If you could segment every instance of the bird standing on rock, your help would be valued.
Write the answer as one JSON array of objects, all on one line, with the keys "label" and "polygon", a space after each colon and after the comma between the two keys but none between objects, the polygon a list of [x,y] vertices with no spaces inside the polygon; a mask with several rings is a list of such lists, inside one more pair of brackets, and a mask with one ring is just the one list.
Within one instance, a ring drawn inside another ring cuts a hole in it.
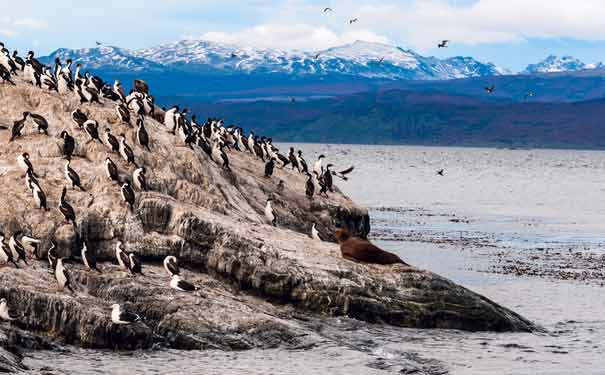
[{"label": "bird standing on rock", "polygon": [[125,134],[122,133],[120,136],[119,143],[120,149],[119,147],[119,152],[122,157],[127,163],[131,164],[131,163],[136,165],[133,152],[129,145],[126,143],[126,139]]},{"label": "bird standing on rock", "polygon": [[166,271],[170,276],[178,275],[180,274],[180,270],[178,266],[178,262],[176,257],[172,256],[167,256],[164,260],[163,264]]},{"label": "bird standing on rock", "polygon": [[75,142],[74,138],[70,136],[70,134],[66,131],[62,131],[60,136],[63,140],[62,153],[66,159],[70,160],[72,156],[75,149]]},{"label": "bird standing on rock", "polygon": [[124,270],[129,271],[130,271],[130,260],[128,255],[123,248],[123,244],[122,241],[118,241],[116,245],[116,258],[118,262],[118,263]]},{"label": "bird standing on rock", "polygon": [[135,200],[135,194],[133,189],[128,181],[125,181],[122,186],[121,189],[121,195],[124,202],[127,203],[131,211],[133,211]]},{"label": "bird standing on rock", "polygon": [[266,178],[270,178],[272,175],[274,170],[275,164],[275,158],[272,158],[266,163],[265,168],[265,172],[264,177]]},{"label": "bird standing on rock", "polygon": [[82,245],[81,254],[82,261],[85,266],[88,270],[94,270],[100,273],[101,273],[101,270],[97,268],[97,263],[95,255],[90,252],[87,245],[86,241],[83,241]]},{"label": "bird standing on rock", "polygon": [[133,182],[135,186],[135,187],[141,191],[145,191],[147,190],[146,171],[145,167],[138,167],[133,173]]},{"label": "bird standing on rock", "polygon": [[111,134],[111,130],[110,128],[106,128],[104,133],[104,137],[105,143],[108,147],[110,147],[112,152],[120,153],[119,152],[120,146],[118,141],[116,137]]},{"label": "bird standing on rock", "polygon": [[114,324],[119,324],[124,325],[142,321],[141,318],[137,314],[131,313],[122,308],[119,304],[113,304],[112,307],[111,319]]},{"label": "bird standing on rock", "polygon": [[192,284],[191,283],[184,280],[178,275],[174,274],[171,279],[170,283],[170,287],[178,291],[185,292],[192,292],[200,289],[197,287]]},{"label": "bird standing on rock", "polygon": [[129,270],[131,274],[143,274],[142,271],[142,264],[139,257],[135,254],[133,253],[128,254],[129,260]]},{"label": "bird standing on rock", "polygon": [[88,119],[87,115],[80,110],[81,109],[75,109],[71,114],[71,118],[73,123],[77,125],[80,130],[82,131],[84,123],[89,120]]},{"label": "bird standing on rock", "polygon": [[11,142],[18,138],[22,136],[22,131],[25,125],[26,120],[29,115],[29,112],[23,112],[23,118],[19,120],[14,121],[13,124],[11,131],[11,137],[8,142]]},{"label": "bird standing on rock", "polygon": [[72,188],[78,187],[81,191],[85,191],[81,184],[80,178],[76,171],[70,167],[71,160],[67,160],[65,166],[64,173],[67,180],[70,184],[71,184]]},{"label": "bird standing on rock", "polygon": [[9,247],[12,253],[13,258],[17,264],[21,260],[27,265],[26,253],[25,249],[21,243],[18,238],[22,233],[21,231],[17,231],[10,237],[9,242]]},{"label": "bird standing on rock", "polygon": [[107,157],[104,164],[106,174],[109,179],[113,181],[120,182],[118,172],[117,166],[115,164],[109,157]]},{"label": "bird standing on rock", "polygon": [[65,218],[65,224],[72,223],[74,227],[77,227],[76,220],[76,216],[75,211],[71,205],[67,202],[66,197],[67,188],[63,186],[63,188],[60,200],[59,209]]},{"label": "bird standing on rock", "polygon": [[[20,168],[26,173],[31,170],[32,175],[37,178],[38,176],[34,171],[33,165],[32,164],[30,160],[30,156],[29,153],[25,152],[26,153],[23,153],[17,157],[17,163]],[[25,175],[22,176],[25,177]]]},{"label": "bird standing on rock", "polygon": [[0,319],[6,321],[12,321],[16,319],[12,317],[11,318],[9,311],[7,300],[5,298],[1,298],[0,301]]},{"label": "bird standing on rock", "polygon": [[87,120],[84,124],[84,129],[91,139],[91,141],[98,141],[99,143],[103,143],[99,137],[98,129],[98,125],[97,121],[93,120]]},{"label": "bird standing on rock", "polygon": [[51,240],[51,245],[47,253],[47,260],[48,258],[50,272],[54,273],[56,268],[58,257],[57,248],[57,244],[55,240]]},{"label": "bird standing on rock", "polygon": [[13,264],[16,268],[19,268],[13,256],[12,252],[5,243],[5,238],[4,233],[0,233],[0,259],[5,265],[9,263],[9,262]]},{"label": "bird standing on rock", "polygon": [[58,258],[57,263],[55,269],[55,277],[57,281],[60,292],[66,288],[71,292],[76,293],[71,286],[70,276],[67,270],[64,266],[62,258]]},{"label": "bird standing on rock", "polygon": [[272,205],[272,201],[274,201],[270,198],[269,198],[266,203],[265,210],[264,209],[265,216],[270,223],[274,226],[277,226],[277,218],[275,214]]},{"label": "bird standing on rock", "polygon": [[37,126],[38,130],[39,133],[43,133],[48,136],[48,129],[49,125],[47,120],[42,116],[38,114],[34,113],[28,113],[29,116]]}]

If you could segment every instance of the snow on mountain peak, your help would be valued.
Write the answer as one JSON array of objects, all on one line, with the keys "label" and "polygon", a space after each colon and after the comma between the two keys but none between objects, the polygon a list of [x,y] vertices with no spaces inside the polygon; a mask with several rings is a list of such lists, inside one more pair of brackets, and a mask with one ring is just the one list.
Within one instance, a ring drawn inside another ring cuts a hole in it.
[{"label": "snow on mountain peak", "polygon": [[603,63],[591,64],[586,64],[580,60],[572,56],[566,55],[561,57],[554,55],[550,55],[542,61],[536,64],[529,65],[524,72],[530,74],[543,73],[572,72],[589,69],[599,68],[603,66]]}]

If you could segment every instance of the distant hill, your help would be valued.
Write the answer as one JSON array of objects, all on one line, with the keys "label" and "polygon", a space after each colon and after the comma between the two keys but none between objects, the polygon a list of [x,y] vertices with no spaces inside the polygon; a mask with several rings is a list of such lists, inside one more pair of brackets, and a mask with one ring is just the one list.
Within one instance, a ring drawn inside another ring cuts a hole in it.
[{"label": "distant hill", "polygon": [[463,146],[588,148],[605,148],[605,100],[600,100],[572,103],[530,103],[496,102],[470,97],[436,93],[424,93],[396,90],[391,90],[309,102],[188,103],[198,115],[210,114],[220,116],[245,127],[255,129],[283,141],[389,144],[456,145]]}]

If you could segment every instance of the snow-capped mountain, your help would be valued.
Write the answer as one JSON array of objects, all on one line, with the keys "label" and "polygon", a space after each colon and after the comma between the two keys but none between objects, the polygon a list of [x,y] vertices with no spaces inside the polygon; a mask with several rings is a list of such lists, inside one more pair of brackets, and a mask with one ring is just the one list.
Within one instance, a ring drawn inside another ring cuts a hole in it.
[{"label": "snow-capped mountain", "polygon": [[572,72],[590,69],[602,68],[605,66],[600,62],[596,64],[587,64],[576,58],[568,55],[560,57],[555,55],[551,55],[542,61],[536,64],[529,65],[524,72],[529,74],[548,73],[568,72]]},{"label": "snow-capped mountain", "polygon": [[56,51],[43,61],[51,61],[57,56],[64,60],[68,57],[85,65],[87,69],[111,71],[125,71],[129,70],[158,72],[175,70],[191,73],[244,74],[248,75],[265,74],[283,74],[294,78],[319,77],[342,75],[376,79],[406,79],[439,80],[499,75],[507,72],[490,63],[483,63],[469,57],[455,57],[443,60],[433,57],[425,57],[413,51],[394,46],[360,41],[346,45],[317,52],[285,51],[275,49],[259,49],[198,40],[184,40],[176,42],[134,51],[113,47],[103,47],[75,50],[61,49]]},{"label": "snow-capped mountain", "polygon": [[138,72],[142,71],[153,72],[158,72],[166,70],[164,66],[150,60],[136,57],[131,51],[121,48],[106,46],[101,46],[96,48],[76,49],[58,49],[49,56],[40,58],[41,62],[49,65],[56,57],[60,58],[63,62],[69,58],[73,60],[74,64],[79,63],[84,67],[102,70],[114,70],[121,71],[121,70]]}]

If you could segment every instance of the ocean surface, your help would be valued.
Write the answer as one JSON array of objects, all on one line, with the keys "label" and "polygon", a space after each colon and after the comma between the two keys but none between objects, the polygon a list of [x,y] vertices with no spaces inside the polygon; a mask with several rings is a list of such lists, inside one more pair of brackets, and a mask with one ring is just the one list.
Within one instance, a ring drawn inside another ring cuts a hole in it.
[{"label": "ocean surface", "polygon": [[[304,144],[293,146],[303,150],[310,165],[321,152],[340,170],[355,164],[355,169],[348,182],[336,181],[340,188],[357,202],[371,208],[373,240],[382,247],[397,253],[409,263],[445,276],[529,318],[545,329],[544,333],[471,333],[458,331],[405,329],[334,318],[324,320],[326,343],[307,350],[256,350],[240,352],[190,352],[165,350],[129,353],[118,353],[67,348],[64,352],[27,352],[25,362],[36,374],[46,367],[54,374],[415,374],[605,374],[605,289],[603,285],[605,226],[605,152],[559,150],[520,150]],[[443,177],[435,172],[444,169]]]}]

